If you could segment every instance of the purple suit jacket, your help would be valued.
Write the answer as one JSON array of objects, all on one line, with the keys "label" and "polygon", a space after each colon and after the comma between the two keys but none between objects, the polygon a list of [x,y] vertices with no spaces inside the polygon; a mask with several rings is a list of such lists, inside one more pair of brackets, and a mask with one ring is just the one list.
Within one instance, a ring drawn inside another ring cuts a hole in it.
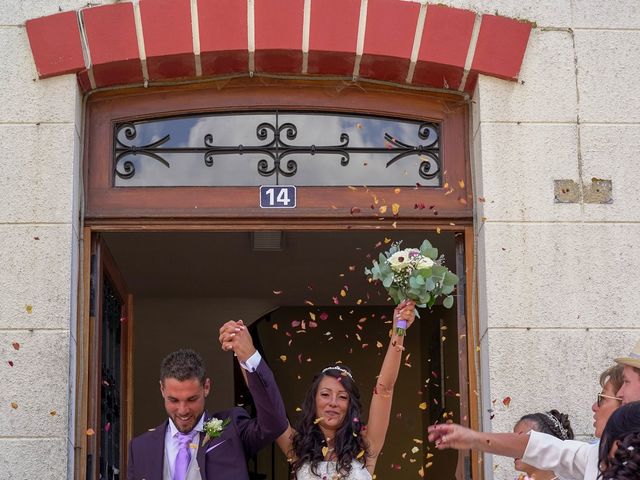
[{"label": "purple suit jacket", "polygon": [[[221,479],[248,480],[247,459],[259,450],[279,437],[286,429],[288,425],[284,404],[272,373],[263,359],[254,373],[247,372],[248,385],[256,407],[257,417],[251,419],[246,411],[240,407],[210,415],[205,411],[205,421],[212,417],[222,419],[231,418],[231,422],[224,430],[220,437],[210,440],[202,447],[203,432],[200,436],[197,458],[202,480]],[[129,448],[127,480],[163,480],[164,446],[168,419],[158,427],[132,439]]]}]

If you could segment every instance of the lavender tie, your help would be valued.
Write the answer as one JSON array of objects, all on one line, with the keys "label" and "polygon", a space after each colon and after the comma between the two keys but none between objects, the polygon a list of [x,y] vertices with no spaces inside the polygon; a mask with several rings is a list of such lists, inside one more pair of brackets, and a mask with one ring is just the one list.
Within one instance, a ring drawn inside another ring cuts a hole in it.
[{"label": "lavender tie", "polygon": [[179,432],[178,435],[179,449],[176,458],[173,480],[186,480],[188,468],[190,463],[191,458],[190,445],[193,438],[193,434],[185,434]]}]

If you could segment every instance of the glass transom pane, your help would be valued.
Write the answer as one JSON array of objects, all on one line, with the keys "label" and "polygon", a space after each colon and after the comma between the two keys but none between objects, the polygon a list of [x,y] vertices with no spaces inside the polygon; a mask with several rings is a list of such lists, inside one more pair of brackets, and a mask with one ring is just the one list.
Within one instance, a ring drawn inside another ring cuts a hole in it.
[{"label": "glass transom pane", "polygon": [[335,186],[358,185],[381,186],[441,186],[440,123],[392,119],[372,116],[299,112],[244,112],[178,117],[115,124],[114,130],[114,178],[116,187],[167,186],[253,186],[265,184],[288,184],[300,186]]}]

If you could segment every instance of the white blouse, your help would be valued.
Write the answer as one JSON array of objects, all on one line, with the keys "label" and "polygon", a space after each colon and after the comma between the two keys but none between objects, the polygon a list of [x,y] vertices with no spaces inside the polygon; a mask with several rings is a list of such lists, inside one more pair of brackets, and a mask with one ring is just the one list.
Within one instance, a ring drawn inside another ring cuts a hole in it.
[{"label": "white blouse", "polygon": [[572,440],[562,440],[554,436],[531,430],[529,440],[521,461],[542,470],[552,470],[557,475],[569,480],[597,480],[599,473],[598,463],[599,443],[588,443]]}]

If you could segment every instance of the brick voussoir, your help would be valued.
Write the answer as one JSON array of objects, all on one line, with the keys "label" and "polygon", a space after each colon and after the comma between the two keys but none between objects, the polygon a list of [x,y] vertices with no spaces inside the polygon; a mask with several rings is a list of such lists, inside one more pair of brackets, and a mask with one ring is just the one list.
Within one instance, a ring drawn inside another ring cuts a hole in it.
[{"label": "brick voussoir", "polygon": [[471,72],[483,74],[509,80],[516,80],[519,74],[532,27],[531,23],[514,19],[492,15],[483,15],[472,65]]},{"label": "brick voussoir", "polygon": [[72,73],[76,73],[85,69],[85,64],[77,16],[77,12],[65,12],[26,21],[26,29],[39,78],[45,78]]},{"label": "brick voussoir", "polygon": [[81,13],[85,29],[94,77],[98,87],[132,83],[139,83],[143,81],[141,62],[139,55],[133,10],[133,5],[129,2],[81,9]]},{"label": "brick voussoir", "polygon": [[255,68],[257,72],[282,73],[300,74],[302,70],[302,49],[304,0],[256,0],[254,9],[255,29]]},{"label": "brick voussoir", "polygon": [[195,75],[195,64],[191,18],[191,7],[190,0],[141,0],[139,4],[149,76],[150,80],[160,80],[184,77],[190,77]]}]

